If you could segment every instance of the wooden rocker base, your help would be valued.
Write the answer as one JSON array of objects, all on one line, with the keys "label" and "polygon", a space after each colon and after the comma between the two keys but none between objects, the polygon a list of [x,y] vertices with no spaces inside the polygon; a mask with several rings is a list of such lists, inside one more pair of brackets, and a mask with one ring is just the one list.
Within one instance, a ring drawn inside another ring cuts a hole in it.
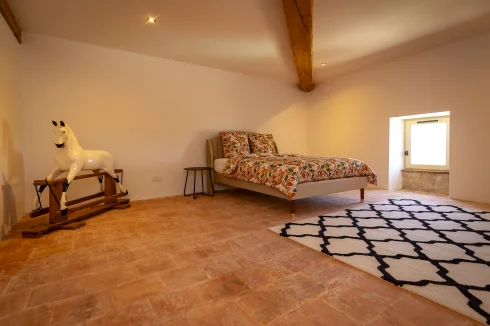
[{"label": "wooden rocker base", "polygon": [[49,224],[42,224],[31,227],[29,230],[21,232],[24,238],[37,238],[42,236],[52,231],[61,229],[70,230],[74,230],[87,224],[84,222],[79,222],[79,221],[89,217],[103,212],[110,209],[115,208],[120,208],[117,206],[122,206],[126,208],[130,207],[130,199],[118,199],[117,202],[110,204],[97,205],[68,215],[68,220],[57,223]]},{"label": "wooden rocker base", "polygon": [[[36,192],[38,191],[37,186],[48,186],[49,190],[49,206],[30,213],[29,216],[33,218],[49,214],[49,223],[40,224],[32,227],[28,230],[21,233],[24,238],[35,238],[40,237],[49,232],[56,230],[74,230],[87,225],[82,220],[110,209],[123,209],[131,207],[129,199],[118,199],[121,197],[126,196],[128,192],[117,192],[115,179],[105,172],[97,172],[95,173],[76,176],[74,180],[104,176],[104,191],[93,194],[66,202],[67,209],[60,211],[60,202],[63,190],[63,184],[66,179],[62,178],[47,181],[45,180],[35,180]],[[122,173],[122,169],[115,169],[115,173]],[[41,195],[38,192],[38,201]]]}]

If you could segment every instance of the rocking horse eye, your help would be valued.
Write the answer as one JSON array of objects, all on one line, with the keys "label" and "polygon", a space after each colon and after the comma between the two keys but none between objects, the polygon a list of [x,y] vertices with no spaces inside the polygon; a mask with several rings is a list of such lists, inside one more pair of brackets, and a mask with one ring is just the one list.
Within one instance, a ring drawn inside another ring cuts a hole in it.
[{"label": "rocking horse eye", "polygon": [[53,125],[56,126],[57,126],[57,122],[56,121],[52,121]]}]

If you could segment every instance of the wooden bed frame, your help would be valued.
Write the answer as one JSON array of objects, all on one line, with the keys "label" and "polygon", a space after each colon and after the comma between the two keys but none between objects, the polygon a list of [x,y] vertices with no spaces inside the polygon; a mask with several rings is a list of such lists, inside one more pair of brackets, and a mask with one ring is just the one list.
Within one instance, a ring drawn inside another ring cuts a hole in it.
[{"label": "wooden bed frame", "polygon": [[206,141],[206,156],[207,166],[213,168],[213,182],[216,183],[261,193],[285,199],[290,201],[291,209],[291,214],[294,219],[295,215],[295,200],[341,192],[355,190],[359,189],[361,202],[364,202],[364,190],[368,185],[367,177],[359,177],[340,179],[303,183],[297,185],[297,192],[294,200],[290,198],[285,194],[274,188],[263,185],[228,177],[214,171],[214,159],[224,158],[221,141],[218,136]]}]

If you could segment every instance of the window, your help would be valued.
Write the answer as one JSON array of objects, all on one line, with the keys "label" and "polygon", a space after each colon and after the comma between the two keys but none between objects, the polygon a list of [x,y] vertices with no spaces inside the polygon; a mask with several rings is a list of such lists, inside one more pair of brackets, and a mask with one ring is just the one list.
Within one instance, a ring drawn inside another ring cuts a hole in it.
[{"label": "window", "polygon": [[443,117],[434,117],[422,119],[413,119],[405,121],[405,168],[410,169],[449,170],[449,116]]}]

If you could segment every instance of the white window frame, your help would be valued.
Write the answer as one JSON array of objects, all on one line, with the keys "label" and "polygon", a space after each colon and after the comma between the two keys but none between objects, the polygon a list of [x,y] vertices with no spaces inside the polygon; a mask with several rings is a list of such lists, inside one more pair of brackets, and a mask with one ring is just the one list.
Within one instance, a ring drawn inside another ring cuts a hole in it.
[{"label": "white window frame", "polygon": [[[449,137],[450,133],[450,116],[440,116],[438,117],[433,117],[421,118],[405,120],[405,169],[424,170],[438,170],[449,171],[449,147],[450,141]],[[447,123],[446,134],[446,165],[423,165],[411,164],[411,143],[410,134],[411,126],[421,122],[424,123]],[[408,156],[406,154],[408,150]]]}]

